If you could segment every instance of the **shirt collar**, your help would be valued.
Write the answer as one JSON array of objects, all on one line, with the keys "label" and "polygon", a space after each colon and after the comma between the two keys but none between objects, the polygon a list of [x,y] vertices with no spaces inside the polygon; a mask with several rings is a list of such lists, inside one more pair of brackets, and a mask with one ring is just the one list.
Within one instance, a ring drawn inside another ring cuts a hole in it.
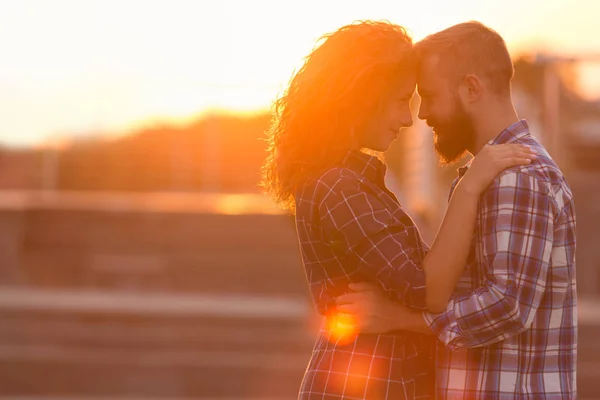
[{"label": "shirt collar", "polygon": [[[491,145],[511,143],[516,142],[517,140],[530,135],[529,127],[526,120],[522,119],[514,123],[505,129],[499,134],[494,138],[490,140],[487,144]],[[458,174],[460,178],[466,173],[472,162],[472,158],[463,166],[458,169]]]},{"label": "shirt collar", "polygon": [[342,163],[343,166],[373,181],[378,181],[384,178],[387,167],[380,159],[376,157],[357,150],[351,150],[346,155]]},{"label": "shirt collar", "polygon": [[519,139],[529,135],[529,127],[526,120],[521,120],[514,123],[510,126],[502,131],[498,136],[488,142],[489,145],[510,143],[516,142]]}]

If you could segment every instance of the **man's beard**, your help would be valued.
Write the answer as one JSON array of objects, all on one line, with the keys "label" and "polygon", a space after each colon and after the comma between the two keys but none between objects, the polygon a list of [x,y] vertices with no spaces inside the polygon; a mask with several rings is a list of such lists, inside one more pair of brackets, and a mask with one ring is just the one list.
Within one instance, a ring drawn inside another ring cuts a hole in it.
[{"label": "man's beard", "polygon": [[453,116],[446,121],[434,121],[428,120],[428,123],[433,126],[435,130],[434,137],[434,147],[442,164],[449,164],[454,162],[461,158],[468,149],[473,148],[475,141],[475,130],[472,121],[463,108],[459,101],[455,101],[456,108]]}]

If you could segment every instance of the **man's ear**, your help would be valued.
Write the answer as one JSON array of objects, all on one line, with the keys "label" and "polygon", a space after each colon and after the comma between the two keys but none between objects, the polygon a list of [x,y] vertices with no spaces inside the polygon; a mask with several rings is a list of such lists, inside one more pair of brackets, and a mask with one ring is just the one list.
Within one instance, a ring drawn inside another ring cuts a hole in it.
[{"label": "man's ear", "polygon": [[462,99],[465,103],[471,103],[476,101],[480,99],[483,90],[483,86],[480,78],[476,75],[472,74],[469,74],[464,77],[462,81],[459,85],[459,94]]}]

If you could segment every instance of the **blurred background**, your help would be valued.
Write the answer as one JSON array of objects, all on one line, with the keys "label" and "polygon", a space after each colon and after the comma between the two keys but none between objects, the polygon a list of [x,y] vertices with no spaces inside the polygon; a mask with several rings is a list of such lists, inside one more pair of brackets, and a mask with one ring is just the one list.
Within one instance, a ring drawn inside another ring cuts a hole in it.
[{"label": "blurred background", "polygon": [[[42,399],[294,399],[308,358],[318,321],[311,307],[294,231],[293,218],[280,212],[256,186],[265,153],[264,132],[270,122],[269,107],[319,36],[357,19],[386,19],[408,27],[416,40],[456,23],[477,19],[497,30],[506,39],[515,61],[514,98],[518,111],[564,170],[575,194],[578,220],[577,264],[580,305],[579,398],[600,400],[600,247],[597,243],[600,207],[600,28],[597,22],[600,5],[596,0],[507,0],[500,2],[469,0],[372,1],[156,0],[149,2],[130,0],[0,0],[0,398]],[[403,133],[388,154],[388,183],[418,223],[426,239],[431,240],[445,209],[448,189],[459,165],[438,166],[429,129],[420,121]]]}]

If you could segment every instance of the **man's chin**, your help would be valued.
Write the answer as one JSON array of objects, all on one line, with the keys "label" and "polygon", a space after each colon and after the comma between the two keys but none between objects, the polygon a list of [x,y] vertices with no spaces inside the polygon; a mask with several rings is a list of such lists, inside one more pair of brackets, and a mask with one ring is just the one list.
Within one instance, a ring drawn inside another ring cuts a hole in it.
[{"label": "man's chin", "polygon": [[438,156],[439,161],[442,165],[446,165],[451,164],[457,161],[462,158],[465,154],[467,150],[465,149],[457,149],[459,148],[453,149],[445,148],[440,146],[436,143],[434,147],[435,151]]}]

